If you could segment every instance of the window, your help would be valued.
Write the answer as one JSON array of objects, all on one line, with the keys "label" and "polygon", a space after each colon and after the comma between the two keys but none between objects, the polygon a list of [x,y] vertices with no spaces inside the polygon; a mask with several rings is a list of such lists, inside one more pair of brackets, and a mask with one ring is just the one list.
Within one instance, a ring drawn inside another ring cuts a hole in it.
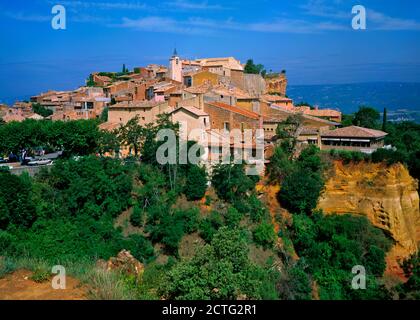
[{"label": "window", "polygon": [[207,119],[205,118],[202,120],[204,121],[204,125],[207,125]]},{"label": "window", "polygon": [[257,154],[257,149],[256,148],[252,148],[252,152],[251,153],[253,158],[256,158]]},{"label": "window", "polygon": [[224,130],[228,132],[230,131],[230,126],[229,122],[224,122]]}]

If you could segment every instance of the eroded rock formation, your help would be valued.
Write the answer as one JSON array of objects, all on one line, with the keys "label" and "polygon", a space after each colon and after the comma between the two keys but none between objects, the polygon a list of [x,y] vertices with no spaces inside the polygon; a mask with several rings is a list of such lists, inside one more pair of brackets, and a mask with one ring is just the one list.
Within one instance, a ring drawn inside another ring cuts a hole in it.
[{"label": "eroded rock formation", "polygon": [[325,190],[320,198],[318,206],[326,214],[336,213],[341,214],[349,213],[366,215],[373,225],[386,231],[395,240],[395,245],[387,255],[387,272],[402,276],[402,272],[397,262],[418,250],[418,244],[420,240],[420,219],[419,206],[418,181],[411,177],[407,169],[401,164],[390,165],[369,163],[346,164],[336,161],[332,172],[332,176],[327,180]]}]

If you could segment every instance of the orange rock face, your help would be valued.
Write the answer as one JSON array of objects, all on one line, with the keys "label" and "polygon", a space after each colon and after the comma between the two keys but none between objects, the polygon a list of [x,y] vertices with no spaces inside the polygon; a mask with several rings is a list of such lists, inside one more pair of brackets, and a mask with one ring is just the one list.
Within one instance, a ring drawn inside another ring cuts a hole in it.
[{"label": "orange rock face", "polygon": [[349,213],[366,215],[373,225],[386,231],[396,243],[387,255],[387,273],[404,276],[398,262],[418,250],[418,244],[420,240],[420,219],[419,206],[418,181],[411,177],[407,169],[401,164],[390,165],[361,162],[356,164],[345,164],[335,161],[333,173],[326,183],[325,189],[319,200],[318,208],[323,210],[325,214],[342,214]]}]

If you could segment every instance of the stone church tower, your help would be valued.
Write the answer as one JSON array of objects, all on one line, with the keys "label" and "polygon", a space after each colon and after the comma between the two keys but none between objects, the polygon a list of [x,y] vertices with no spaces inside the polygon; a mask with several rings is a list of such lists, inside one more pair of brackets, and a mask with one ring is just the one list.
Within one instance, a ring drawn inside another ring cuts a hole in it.
[{"label": "stone church tower", "polygon": [[175,49],[173,54],[171,58],[170,57],[169,72],[169,77],[173,80],[180,82],[184,82],[182,80],[182,62],[177,53],[177,50]]}]

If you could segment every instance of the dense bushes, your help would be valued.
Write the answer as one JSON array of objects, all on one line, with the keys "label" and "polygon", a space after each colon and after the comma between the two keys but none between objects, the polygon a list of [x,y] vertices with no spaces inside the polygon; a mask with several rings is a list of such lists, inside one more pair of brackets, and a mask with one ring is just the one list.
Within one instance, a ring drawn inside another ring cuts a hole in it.
[{"label": "dense bushes", "polygon": [[[278,284],[280,296],[287,299],[310,299],[312,291],[312,281],[316,281],[319,295],[321,299],[384,299],[389,298],[389,293],[378,279],[383,273],[385,269],[385,254],[389,250],[391,243],[382,231],[372,226],[366,217],[361,217],[348,215],[340,216],[325,216],[314,211],[324,184],[323,172],[325,165],[321,159],[319,151],[314,145],[304,149],[296,160],[291,160],[291,155],[280,145],[274,152],[274,161],[270,162],[268,171],[272,181],[277,181],[280,185],[280,191],[278,197],[281,204],[293,214],[293,222],[290,229],[282,230],[283,240],[291,239],[295,250],[300,259],[298,263],[288,265]],[[367,271],[367,290],[355,290],[351,289],[352,268],[357,265],[363,265]],[[365,160],[366,156],[360,153],[341,151],[332,151],[331,156],[342,159],[346,162]],[[279,165],[283,168],[272,168]],[[253,238],[257,240],[255,232]]]},{"label": "dense bushes", "polygon": [[332,149],[329,153],[332,158],[338,160],[343,160],[344,163],[347,164],[351,162],[359,162],[365,160],[369,160],[370,156],[361,152],[357,151],[353,151],[341,150]]},{"label": "dense bushes", "polygon": [[144,222],[144,213],[142,209],[137,205],[135,207],[134,205],[133,211],[130,217],[130,221],[132,225],[136,227],[140,227],[143,226]]},{"label": "dense bushes", "polygon": [[43,117],[47,117],[53,114],[53,111],[43,106],[38,103],[33,103],[32,105],[32,109],[34,113],[41,115]]},{"label": "dense bushes", "polygon": [[263,222],[256,227],[253,232],[253,236],[255,243],[256,243],[264,247],[264,248],[268,248],[272,247],[275,242],[277,238],[275,231],[274,233],[273,223]]},{"label": "dense bushes", "polygon": [[132,186],[132,170],[117,160],[92,157],[84,157],[77,160],[61,160],[49,169],[44,169],[34,180],[26,175],[18,176],[7,173],[1,173],[0,196],[0,204],[4,209],[0,211],[1,230],[0,239],[1,252],[11,255],[27,255],[55,262],[69,260],[73,261],[85,258],[93,259],[102,258],[106,259],[124,249],[132,250],[135,256],[143,261],[151,258],[154,254],[150,241],[139,236],[124,238],[119,230],[114,228],[113,219],[130,205]]},{"label": "dense bushes", "polygon": [[255,185],[259,178],[255,176],[249,176],[245,174],[245,170],[244,165],[234,164],[219,164],[214,167],[211,180],[213,187],[214,187],[219,198],[231,202],[238,199],[242,197],[248,192],[254,189]]},{"label": "dense bushes", "polygon": [[[282,205],[293,213],[299,213],[303,212],[309,214],[315,207],[320,193],[324,185],[322,170],[324,166],[319,155],[320,151],[317,147],[311,145],[302,151],[298,159],[293,162],[289,160],[287,165],[288,171],[284,173],[284,175],[276,178],[281,181],[281,189],[278,195],[278,199]],[[277,147],[281,151],[277,151],[274,153],[282,153],[281,147]],[[270,170],[272,174],[279,171]],[[277,163],[273,163],[269,166],[277,165]]]},{"label": "dense bushes", "polygon": [[279,194],[279,199],[282,205],[293,213],[298,213],[303,212],[309,214],[316,206],[319,195],[323,187],[323,183],[320,177],[312,174],[312,172],[308,170],[297,170],[286,176],[282,183],[281,190]]},{"label": "dense bushes", "polygon": [[403,262],[402,265],[405,275],[409,280],[403,284],[402,284],[397,287],[397,291],[401,299],[411,299],[420,300],[420,253],[417,252]]},{"label": "dense bushes", "polygon": [[78,160],[57,161],[50,171],[45,170],[39,175],[38,181],[47,185],[55,191],[51,196],[61,204],[61,212],[66,215],[70,214],[74,216],[81,214],[86,214],[98,218],[105,214],[115,217],[128,207],[131,196],[132,186],[132,180],[129,167],[122,165],[121,161],[115,159],[90,157],[85,157]]},{"label": "dense bushes", "polygon": [[[62,121],[50,121],[44,120],[40,121],[28,119],[22,122],[13,122],[0,126],[0,154],[6,154],[13,153],[17,155],[24,149],[31,150],[39,147],[43,147],[48,150],[63,150],[65,155],[69,157],[75,155],[88,155],[96,152],[99,148],[98,142],[102,133],[98,128],[98,122],[94,120]],[[106,145],[101,147],[106,150]]]},{"label": "dense bushes", "polygon": [[242,295],[249,299],[258,299],[262,297],[261,292],[261,284],[265,282],[261,278],[268,278],[267,272],[261,272],[261,268],[251,264],[248,258],[248,253],[246,241],[243,237],[239,230],[232,230],[223,226],[215,235],[210,245],[201,248],[191,260],[185,260],[176,265],[168,274],[160,289],[164,297],[168,299],[200,299],[205,300],[209,299],[228,300],[236,299]]},{"label": "dense bushes", "polygon": [[29,176],[25,174],[19,177],[11,174],[8,172],[0,171],[0,228],[5,230],[11,227],[18,227],[29,228],[36,218],[35,204],[32,198],[32,184]]},{"label": "dense bushes", "polygon": [[[294,215],[293,224],[290,235],[298,255],[305,258],[308,272],[313,275],[319,286],[321,299],[347,299],[382,298],[387,291],[379,285],[375,277],[381,277],[385,269],[385,253],[389,250],[391,243],[382,231],[372,226],[366,217],[360,217],[349,215],[340,216],[336,215],[327,216],[317,213],[310,217],[302,214]],[[349,284],[354,275],[350,272],[355,265],[363,265],[367,270],[369,290],[356,297],[354,291]]]},{"label": "dense bushes", "polygon": [[196,165],[191,165],[187,172],[185,188],[184,187],[184,192],[188,200],[192,201],[193,200],[198,200],[203,198],[207,188],[207,177],[205,168],[202,168]]}]

